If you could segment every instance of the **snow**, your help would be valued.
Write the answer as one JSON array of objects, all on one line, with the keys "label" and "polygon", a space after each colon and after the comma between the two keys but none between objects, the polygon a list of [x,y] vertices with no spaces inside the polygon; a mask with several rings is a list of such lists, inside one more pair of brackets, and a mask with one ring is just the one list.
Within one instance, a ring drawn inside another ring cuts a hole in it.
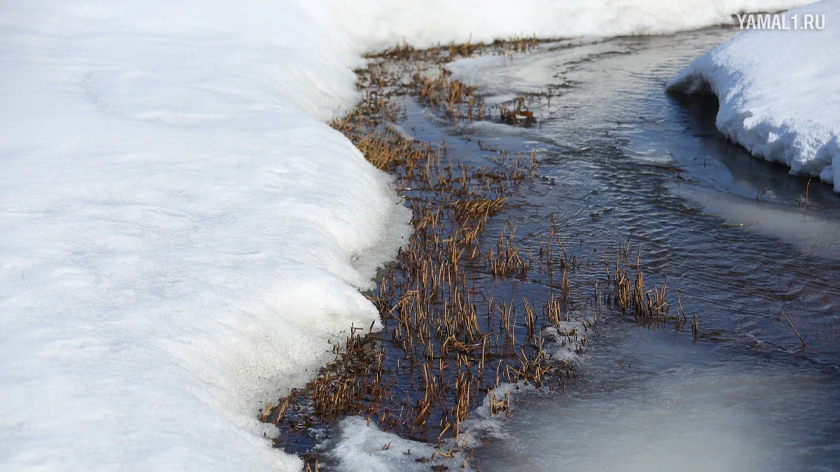
[{"label": "snow", "polygon": [[354,2],[351,9],[335,8],[334,12],[343,19],[340,23],[359,44],[370,48],[389,47],[403,41],[419,46],[453,42],[477,42],[516,36],[535,36],[544,38],[583,36],[611,36],[641,34],[663,34],[730,22],[734,14],[747,11],[775,11],[784,10],[811,2],[800,0],[683,0],[678,2],[663,0],[594,0],[585,2],[574,0],[532,0],[517,2],[514,8],[505,0],[465,0],[457,2],[434,0],[409,2],[394,0],[367,0]]},{"label": "snow", "polygon": [[732,140],[748,149],[753,155],[789,166],[792,174],[817,177],[834,186],[835,191],[840,192],[840,81],[840,28],[833,22],[840,17],[840,0],[825,1],[786,12],[787,25],[793,27],[793,15],[798,15],[799,25],[803,24],[804,15],[825,15],[825,28],[808,30],[750,29],[699,58],[669,82],[668,89],[688,93],[715,93],[721,105],[716,120],[717,128]]},{"label": "snow", "polygon": [[478,74],[489,69],[490,70],[511,63],[512,59],[503,55],[485,55],[460,59],[446,64],[445,68],[452,74],[451,78],[470,84],[474,83]]},{"label": "snow", "polygon": [[357,290],[369,286],[376,267],[393,256],[408,234],[408,214],[389,187],[389,177],[371,167],[349,141],[313,117],[328,118],[336,105],[353,100],[353,75],[339,48],[323,33],[301,47],[298,36],[323,29],[306,11],[271,16],[257,3],[248,17],[239,10],[246,5],[212,4],[219,10],[204,12],[198,2],[172,13],[166,4],[39,4],[3,2],[0,56],[0,155],[3,161],[0,177],[0,393],[0,470],[263,470],[299,468],[296,458],[272,451],[256,418],[260,406],[308,380],[330,356],[330,341],[342,340],[353,324],[366,327],[379,318],[377,310]]},{"label": "snow", "polygon": [[[345,472],[416,472],[432,470],[472,470],[465,460],[463,451],[480,445],[485,438],[507,438],[502,426],[508,415],[504,412],[491,413],[491,396],[497,401],[505,401],[508,397],[537,389],[531,384],[522,381],[515,383],[503,383],[486,393],[480,405],[476,407],[460,425],[461,433],[458,438],[451,437],[443,439],[439,446],[402,438],[393,433],[380,430],[375,422],[375,418],[369,420],[359,416],[346,418],[340,421],[341,433],[335,440],[327,440],[335,444],[323,444],[328,451],[327,457],[333,462],[336,469]],[[515,398],[506,403],[511,410],[515,409]]]},{"label": "snow", "polygon": [[358,291],[370,286],[376,267],[393,256],[409,234],[408,215],[389,186],[389,178],[369,165],[349,141],[323,123],[351,107],[357,96],[352,68],[362,64],[360,52],[405,40],[417,45],[534,33],[544,36],[597,35],[668,32],[726,21],[734,11],[788,7],[797,2],[647,1],[527,2],[510,11],[508,2],[262,1],[181,0],[170,1],[45,0],[0,3],[0,398],[0,470],[32,470],[298,470],[301,461],[270,447],[271,428],[256,421],[260,406],[305,383],[330,356],[330,342],[341,340],[353,325],[367,327],[378,318],[376,310]]},{"label": "snow", "polygon": [[554,326],[545,328],[542,332],[543,338],[547,341],[546,346],[547,350],[555,361],[562,361],[573,362],[578,360],[578,354],[583,351],[586,341],[588,333],[588,328],[596,323],[596,318],[594,314],[583,320],[576,319],[568,321],[560,321]]}]

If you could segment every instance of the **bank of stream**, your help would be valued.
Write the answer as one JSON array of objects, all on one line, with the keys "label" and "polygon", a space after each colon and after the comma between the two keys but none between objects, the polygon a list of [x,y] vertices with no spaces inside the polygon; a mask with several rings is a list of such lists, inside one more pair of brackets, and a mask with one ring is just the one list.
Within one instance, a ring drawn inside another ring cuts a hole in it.
[{"label": "bank of stream", "polygon": [[668,96],[663,84],[693,58],[735,34],[731,28],[720,27],[662,37],[542,41],[532,39],[416,51],[404,46],[374,57],[359,79],[366,98],[355,112],[334,126],[349,136],[373,163],[396,176],[396,187],[414,212],[415,236],[394,264],[382,271],[378,290],[368,294],[382,313],[384,330],[367,334],[371,327],[359,327],[315,383],[267,407],[263,418],[281,427],[277,446],[307,457],[307,467],[323,470],[441,470],[461,468],[495,470],[840,470],[840,352],[837,329],[840,325],[840,199],[827,186],[789,175],[783,168],[756,159],[718,133],[714,126],[715,97]]}]

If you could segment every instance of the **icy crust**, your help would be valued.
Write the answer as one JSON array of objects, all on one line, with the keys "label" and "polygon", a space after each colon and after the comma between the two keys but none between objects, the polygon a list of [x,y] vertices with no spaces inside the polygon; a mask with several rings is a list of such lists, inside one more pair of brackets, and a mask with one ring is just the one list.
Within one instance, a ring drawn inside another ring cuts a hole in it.
[{"label": "icy crust", "polygon": [[486,55],[484,56],[472,57],[460,59],[446,64],[444,68],[452,74],[452,78],[470,84],[474,84],[479,73],[489,69],[493,69],[511,63],[513,60],[503,55]]},{"label": "icy crust", "polygon": [[[512,383],[503,383],[486,394],[482,403],[461,424],[460,438],[448,438],[437,447],[431,444],[402,438],[396,434],[380,430],[373,419],[350,417],[340,421],[341,434],[334,440],[335,444],[321,444],[330,450],[328,457],[341,472],[415,472],[434,470],[463,470],[467,472],[472,470],[465,454],[467,449],[480,445],[481,438],[490,436],[504,439],[503,423],[508,409],[513,410],[515,403],[511,396],[536,389],[533,385],[524,382]],[[505,402],[505,411],[491,414],[491,403]]]},{"label": "icy crust", "polygon": [[787,25],[793,27],[795,14],[801,26],[805,14],[825,16],[825,28],[821,30],[748,30],[699,58],[668,83],[668,90],[689,93],[714,93],[719,99],[720,107],[716,120],[717,128],[731,139],[747,148],[753,155],[789,166],[792,174],[817,177],[834,186],[834,190],[840,192],[840,80],[840,30],[836,23],[840,18],[840,1],[833,0],[821,2],[786,12]]},{"label": "icy crust", "polygon": [[445,446],[437,448],[427,443],[404,439],[395,434],[380,430],[374,422],[360,417],[350,417],[340,421],[341,435],[337,438],[337,442],[328,455],[336,463],[337,469],[343,472],[425,472],[431,470],[463,470],[470,472],[471,468],[460,469],[464,462],[464,455],[460,452],[455,452]]},{"label": "icy crust", "polygon": [[545,328],[542,332],[543,338],[547,343],[546,348],[554,360],[559,361],[571,361],[577,359],[578,355],[583,353],[586,343],[588,329],[593,326],[595,322],[595,318],[593,317],[586,320],[579,320],[561,321],[555,326]]},{"label": "icy crust", "polygon": [[0,3],[0,397],[0,470],[116,470],[299,470],[300,460],[272,449],[263,435],[273,429],[256,421],[259,406],[306,382],[329,357],[330,342],[342,339],[353,325],[366,327],[378,319],[376,310],[357,290],[369,286],[375,267],[393,256],[408,234],[407,214],[389,187],[389,178],[369,165],[349,141],[322,122],[351,108],[356,98],[352,68],[363,64],[359,53],[405,40],[419,46],[451,41],[484,40],[524,33],[552,36],[661,33],[726,21],[737,10],[784,8],[798,1],[645,1],[614,2],[531,1],[510,8],[509,2],[259,1],[182,0],[174,1],[43,0]]}]

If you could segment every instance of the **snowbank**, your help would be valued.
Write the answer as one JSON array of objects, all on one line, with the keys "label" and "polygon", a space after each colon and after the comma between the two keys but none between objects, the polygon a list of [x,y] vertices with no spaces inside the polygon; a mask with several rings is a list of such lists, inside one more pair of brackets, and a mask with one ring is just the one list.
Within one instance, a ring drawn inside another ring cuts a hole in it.
[{"label": "snowbank", "polygon": [[784,14],[790,27],[794,24],[793,15],[797,15],[801,26],[806,15],[825,15],[825,28],[821,30],[748,30],[696,60],[668,84],[668,89],[687,93],[712,92],[719,98],[720,107],[716,120],[717,128],[734,141],[744,146],[754,155],[790,166],[792,174],[819,177],[840,193],[840,49],[840,0],[822,2],[793,10]]},{"label": "snowbank", "polygon": [[517,36],[558,37],[587,36],[610,36],[640,34],[661,34],[699,28],[731,21],[731,15],[746,11],[775,11],[784,10],[811,2],[807,0],[684,0],[679,1],[657,0],[530,0],[517,2],[514,6],[505,0],[464,0],[456,2],[445,0],[412,1],[390,0],[370,0],[356,1],[344,0],[335,4],[344,6],[329,8],[340,19],[338,23],[353,39],[355,44],[369,48],[390,47],[403,40],[416,45],[429,45],[454,41],[491,41],[495,38]]},{"label": "snowbank", "polygon": [[54,1],[0,2],[0,389],[0,467],[4,470],[295,470],[300,461],[273,449],[261,434],[271,432],[255,420],[260,404],[309,379],[329,356],[330,340],[342,339],[352,324],[366,326],[378,318],[375,308],[357,290],[368,286],[376,266],[391,257],[408,234],[407,215],[389,187],[388,177],[371,167],[347,140],[322,122],[350,107],[356,97],[352,67],[360,64],[359,52],[405,40],[417,44],[535,33],[550,36],[666,32],[724,21],[736,10],[785,7],[794,2],[659,1],[527,2],[510,11],[508,2],[260,1],[223,2],[218,0]]},{"label": "snowbank", "polygon": [[368,286],[376,266],[392,257],[408,233],[406,213],[390,188],[387,176],[372,168],[345,138],[309,115],[326,118],[336,104],[353,100],[352,73],[328,33],[315,35],[302,47],[298,38],[324,29],[309,12],[287,6],[286,17],[254,4],[245,16],[242,3],[204,13],[197,4],[172,12],[167,4],[38,5],[5,1],[0,16],[0,159],[0,399],[0,470],[266,470],[298,467],[296,458],[272,452],[256,419],[258,408],[293,385],[303,384],[330,355],[329,339],[340,340],[353,324],[368,327],[379,315],[357,289]]}]

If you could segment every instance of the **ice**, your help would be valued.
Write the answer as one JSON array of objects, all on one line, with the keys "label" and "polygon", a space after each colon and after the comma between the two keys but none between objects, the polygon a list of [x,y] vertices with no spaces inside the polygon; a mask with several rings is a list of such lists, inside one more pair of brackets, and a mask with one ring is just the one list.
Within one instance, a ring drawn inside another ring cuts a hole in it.
[{"label": "ice", "polygon": [[445,64],[446,69],[452,73],[452,78],[470,84],[474,83],[478,73],[487,69],[494,69],[512,62],[512,59],[503,55],[487,55],[481,56],[465,58]]},{"label": "ice", "polygon": [[[520,381],[514,383],[503,382],[486,393],[480,405],[475,408],[460,426],[465,438],[461,444],[470,448],[480,446],[484,439],[489,438],[505,439],[509,437],[504,428],[508,413],[516,411],[516,399],[527,392],[532,392],[537,389],[533,384]],[[499,402],[505,402],[505,409],[494,414],[491,410],[491,405],[494,401],[498,406]]]},{"label": "ice", "polygon": [[720,217],[726,220],[725,225],[740,228],[779,239],[793,245],[801,252],[828,259],[840,260],[840,243],[837,236],[840,232],[840,224],[836,217],[827,217],[822,214],[808,210],[804,205],[794,208],[784,205],[747,198],[719,194],[696,186],[684,184],[679,186],[674,186],[671,190],[676,194],[702,204],[708,214]]},{"label": "ice", "polygon": [[836,416],[828,405],[836,404],[838,396],[836,373],[805,363],[795,364],[755,355],[738,347],[732,348],[701,341],[694,345],[690,335],[674,337],[672,329],[654,330],[620,322],[601,324],[599,340],[580,368],[581,379],[563,396],[534,393],[519,401],[522,406],[505,423],[506,437],[488,437],[486,445],[472,451],[481,462],[481,470],[493,472],[514,470],[543,471],[571,470],[584,472],[597,471],[796,471],[837,470],[840,459]]},{"label": "ice", "polygon": [[368,164],[350,142],[323,122],[348,110],[357,98],[352,69],[363,63],[360,53],[404,40],[419,45],[520,35],[560,36],[662,33],[727,21],[735,11],[783,8],[800,2],[638,1],[588,3],[533,1],[510,8],[508,2],[262,1],[181,0],[0,2],[0,399],[0,470],[20,470],[297,470],[301,461],[269,447],[272,428],[257,422],[259,406],[306,382],[329,357],[330,342],[342,340],[352,326],[368,327],[379,318],[376,309],[358,290],[369,286],[376,267],[393,256],[409,234],[408,215],[389,186],[389,178]]},{"label": "ice", "polygon": [[840,50],[833,45],[840,43],[840,28],[830,22],[840,17],[840,1],[824,1],[785,13],[788,25],[793,26],[793,15],[798,15],[799,25],[803,24],[804,15],[825,15],[825,28],[821,30],[748,30],[696,60],[668,84],[668,89],[687,93],[712,92],[719,98],[720,106],[716,121],[717,128],[732,140],[744,146],[754,155],[789,166],[793,174],[818,177],[834,186],[834,190],[840,192],[840,79]]},{"label": "ice", "polygon": [[451,448],[442,447],[438,449],[427,443],[403,439],[392,433],[382,431],[372,422],[360,417],[350,417],[341,421],[341,434],[329,455],[335,462],[338,470],[345,472],[418,472],[431,470],[435,467],[445,470],[465,470],[469,472],[471,468],[461,469],[464,460],[462,455]]},{"label": "ice", "polygon": [[595,322],[594,316],[581,320],[560,321],[554,326],[545,328],[542,332],[543,337],[547,342],[546,347],[552,358],[556,361],[576,361],[579,353],[583,352],[589,327],[593,326]]}]

